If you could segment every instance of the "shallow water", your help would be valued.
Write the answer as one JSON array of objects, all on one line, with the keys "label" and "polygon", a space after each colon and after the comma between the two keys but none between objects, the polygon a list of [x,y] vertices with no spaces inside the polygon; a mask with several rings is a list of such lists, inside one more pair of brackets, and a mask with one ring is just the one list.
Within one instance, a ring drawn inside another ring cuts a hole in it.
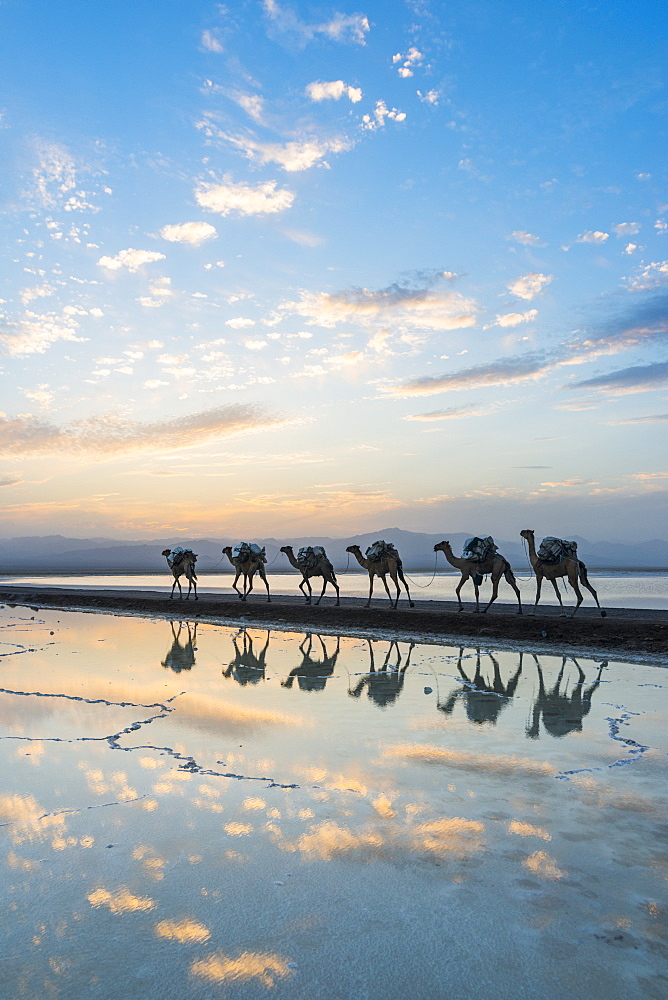
[{"label": "shallow water", "polygon": [[[602,605],[610,607],[668,610],[668,572],[640,573],[617,571],[589,572],[589,577]],[[171,591],[172,579],[166,574],[90,575],[0,575],[0,581],[4,584],[35,586],[79,587],[118,590],[148,589],[163,592]],[[456,600],[455,588],[460,578],[459,574],[439,572],[435,577],[432,573],[414,573],[408,578],[413,597],[418,600]],[[367,598],[368,594],[368,574],[350,571],[338,574],[342,596]],[[269,566],[267,574],[272,594],[298,594],[299,575],[273,572]],[[199,592],[233,593],[231,589],[233,574],[225,573],[200,575]],[[518,582],[523,602],[531,606],[535,598],[535,580],[527,573],[518,573]],[[540,603],[554,605],[558,603],[551,585],[543,584]],[[502,580],[498,600],[502,603],[512,603],[516,600],[511,589]],[[462,600],[467,603],[474,600],[473,587],[470,582],[462,589]],[[262,581],[256,580],[254,600],[262,600],[266,592]],[[374,599],[381,602],[387,600],[381,583],[376,581]],[[487,579],[481,587],[481,600],[491,597],[491,585]],[[572,590],[565,593],[562,585],[562,599],[567,606],[575,604]],[[584,607],[595,606],[591,595],[583,588]],[[313,580],[312,585],[316,599],[323,583]],[[331,585],[326,592],[326,600],[333,599]]]},{"label": "shallow water", "polygon": [[256,998],[267,994],[291,1000],[472,997],[664,998],[668,867],[665,849],[668,675],[662,667],[504,651],[491,654],[439,645],[399,643],[111,616],[4,609],[0,618],[1,724],[0,832],[5,846],[2,996],[101,998]]}]

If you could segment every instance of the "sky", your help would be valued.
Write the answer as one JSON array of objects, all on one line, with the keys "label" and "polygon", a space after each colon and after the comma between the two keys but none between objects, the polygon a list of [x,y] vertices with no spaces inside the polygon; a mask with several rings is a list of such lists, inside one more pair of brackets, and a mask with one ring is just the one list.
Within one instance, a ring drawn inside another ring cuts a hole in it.
[{"label": "sky", "polygon": [[665,538],[668,483],[668,186],[666,182],[666,7],[654,2],[492,2],[488,0],[291,3],[287,0],[120,2],[5,0],[0,8],[0,103],[2,266],[0,270],[0,497],[0,535],[147,537],[344,535],[387,527],[514,537],[525,526],[537,533],[625,541]]}]

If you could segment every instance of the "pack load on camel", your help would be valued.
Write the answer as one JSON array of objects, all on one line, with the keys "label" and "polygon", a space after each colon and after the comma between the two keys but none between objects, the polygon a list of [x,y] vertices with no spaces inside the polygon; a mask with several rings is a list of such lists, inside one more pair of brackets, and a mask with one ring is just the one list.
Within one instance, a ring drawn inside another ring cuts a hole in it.
[{"label": "pack load on camel", "polygon": [[317,565],[320,559],[326,556],[325,549],[321,546],[304,546],[299,549],[297,557],[297,563],[305,569],[310,569]]},{"label": "pack load on camel", "polygon": [[541,543],[538,552],[538,558],[542,563],[551,564],[558,564],[567,558],[578,559],[577,550],[577,543],[554,537],[545,537]]},{"label": "pack load on camel", "polygon": [[260,547],[255,543],[241,542],[236,545],[233,550],[233,557],[243,563],[247,561],[252,557],[259,558],[266,563],[265,549]]},{"label": "pack load on camel", "polygon": [[474,536],[467,539],[464,545],[463,552],[463,558],[478,562],[483,562],[493,556],[497,551],[497,547],[492,536],[481,537]]},{"label": "pack load on camel", "polygon": [[372,562],[378,562],[387,557],[393,558],[401,565],[401,560],[398,552],[392,543],[387,543],[383,540],[378,540],[366,549],[366,558]]},{"label": "pack load on camel", "polygon": [[193,563],[197,560],[197,555],[190,549],[184,548],[180,546],[177,546],[171,550],[170,554],[167,558],[169,566],[177,567],[183,563],[187,559]]}]

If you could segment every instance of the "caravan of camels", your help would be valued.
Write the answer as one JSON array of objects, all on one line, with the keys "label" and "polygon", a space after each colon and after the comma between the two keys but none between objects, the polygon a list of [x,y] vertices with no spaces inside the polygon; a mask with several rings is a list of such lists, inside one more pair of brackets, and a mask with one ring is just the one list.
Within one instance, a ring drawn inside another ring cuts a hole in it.
[{"label": "caravan of camels", "polygon": [[[449,541],[444,540],[434,546],[434,552],[443,552],[446,561],[461,573],[455,592],[460,613],[464,608],[461,599],[462,586],[470,579],[473,583],[475,595],[475,612],[486,613],[497,598],[500,580],[504,579],[515,593],[518,605],[517,614],[522,614],[521,596],[514,573],[507,559],[499,553],[492,536],[468,538],[461,557],[455,556]],[[544,538],[537,551],[534,530],[525,529],[519,533],[528,545],[528,555],[536,580],[536,596],[532,611],[538,607],[543,580],[551,581],[563,614],[565,610],[557,581],[562,577],[576,594],[577,602],[570,614],[574,615],[584,600],[580,585],[591,593],[602,616],[607,614],[601,608],[596,591],[589,581],[586,566],[577,556],[577,543],[552,537]],[[364,555],[358,545],[350,545],[346,549],[369,574],[369,591],[365,607],[370,607],[376,576],[381,579],[392,608],[397,608],[401,592],[400,583],[405,590],[409,606],[414,607],[400,554],[392,543],[378,540],[369,547]],[[295,557],[292,546],[286,545],[280,549],[294,569],[301,573],[299,587],[307,604],[312,604],[313,594],[311,579],[322,578],[322,589],[315,603],[319,605],[329,583],[336,593],[336,605],[340,605],[340,591],[334,568],[322,546],[303,546]],[[227,546],[221,550],[235,569],[235,577],[232,585],[241,601],[246,601],[253,590],[253,582],[256,574],[265,585],[269,603],[271,598],[266,572],[267,559],[265,549],[254,543],[243,542],[233,547]],[[180,578],[184,577],[188,584],[187,601],[192,591],[197,601],[196,555],[192,550],[179,547],[162,551],[173,576],[171,598],[178,585],[180,599],[183,595]],[[492,596],[484,608],[480,608],[479,589],[486,575],[491,578]],[[396,592],[393,598],[388,583],[388,576]],[[237,585],[243,576],[243,590]]]}]

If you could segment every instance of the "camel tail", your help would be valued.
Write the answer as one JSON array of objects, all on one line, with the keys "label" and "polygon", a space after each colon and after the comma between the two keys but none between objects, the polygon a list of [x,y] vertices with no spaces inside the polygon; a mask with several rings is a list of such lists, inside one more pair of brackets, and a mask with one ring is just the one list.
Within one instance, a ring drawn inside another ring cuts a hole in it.
[{"label": "camel tail", "polygon": [[516,582],[516,578],[509,562],[504,559],[504,576],[507,582],[511,581]]},{"label": "camel tail", "polygon": [[588,576],[586,567],[583,562],[578,560],[578,571],[579,581],[584,585],[589,584]]}]

